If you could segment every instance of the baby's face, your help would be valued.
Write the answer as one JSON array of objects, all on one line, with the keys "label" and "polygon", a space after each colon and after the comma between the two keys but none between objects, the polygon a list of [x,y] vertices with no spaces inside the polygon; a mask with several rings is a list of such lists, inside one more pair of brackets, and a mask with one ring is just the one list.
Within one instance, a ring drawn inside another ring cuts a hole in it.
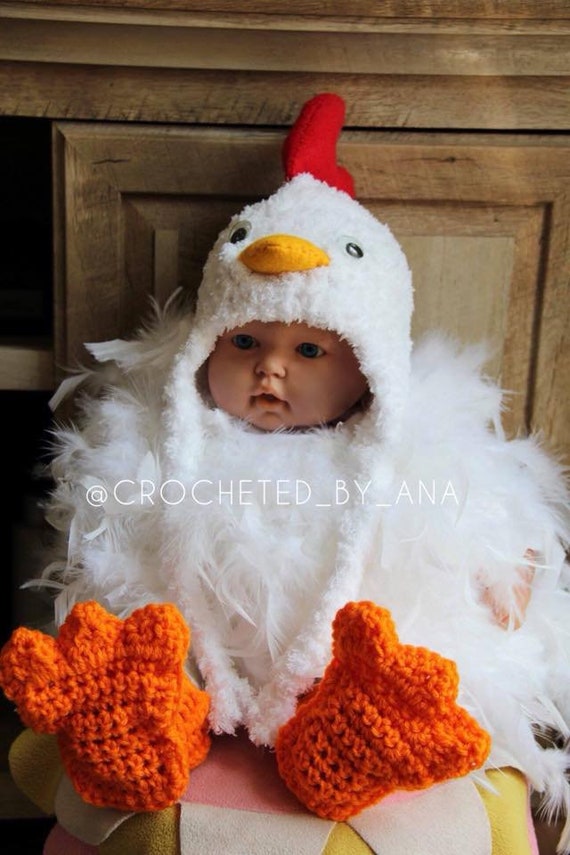
[{"label": "baby's face", "polygon": [[328,423],[339,418],[358,402],[367,390],[367,383],[350,345],[333,332],[312,327],[302,323],[285,324],[278,322],[267,323],[255,321],[224,333],[218,340],[208,362],[208,381],[210,393],[216,405],[231,415],[242,419],[260,429],[269,431],[281,428],[314,426]]}]

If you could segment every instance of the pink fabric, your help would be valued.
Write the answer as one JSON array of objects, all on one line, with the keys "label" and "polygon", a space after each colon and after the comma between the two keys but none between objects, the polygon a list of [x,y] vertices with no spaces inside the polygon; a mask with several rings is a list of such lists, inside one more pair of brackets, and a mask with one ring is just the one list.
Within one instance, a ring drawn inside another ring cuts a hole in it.
[{"label": "pink fabric", "polygon": [[76,838],[67,833],[61,826],[55,825],[50,832],[44,845],[43,855],[63,855],[63,853],[68,853],[68,855],[97,855],[98,851],[98,847],[94,847],[83,843]]},{"label": "pink fabric", "polygon": [[278,773],[274,754],[269,750],[254,746],[245,733],[239,732],[237,736],[220,736],[213,740],[212,747],[206,760],[191,773],[188,788],[180,801],[188,803],[194,803],[266,813],[293,813],[307,811],[286,788]]}]

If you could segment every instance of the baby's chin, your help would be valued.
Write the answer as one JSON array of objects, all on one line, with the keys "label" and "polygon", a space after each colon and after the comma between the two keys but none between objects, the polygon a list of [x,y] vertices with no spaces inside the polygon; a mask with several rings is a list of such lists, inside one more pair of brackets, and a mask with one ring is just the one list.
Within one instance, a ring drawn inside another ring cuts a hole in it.
[{"label": "baby's chin", "polygon": [[301,425],[292,419],[286,419],[275,414],[269,413],[269,414],[249,416],[241,420],[253,427],[264,432],[270,432],[305,429],[307,425]]},{"label": "baby's chin", "polygon": [[345,414],[344,410],[340,415],[336,416],[323,415],[322,417],[315,416],[306,419],[296,418],[291,414],[289,418],[283,416],[277,413],[250,414],[240,417],[246,424],[263,432],[297,432],[314,430],[335,425],[342,421]]}]

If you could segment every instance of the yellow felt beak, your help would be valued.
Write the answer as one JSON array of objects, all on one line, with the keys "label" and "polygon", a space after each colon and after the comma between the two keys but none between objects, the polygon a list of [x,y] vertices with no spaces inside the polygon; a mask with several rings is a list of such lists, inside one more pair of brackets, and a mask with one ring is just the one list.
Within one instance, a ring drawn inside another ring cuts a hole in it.
[{"label": "yellow felt beak", "polygon": [[322,266],[328,266],[330,262],[329,256],[321,249],[312,243],[302,238],[290,235],[277,234],[264,237],[255,241],[243,250],[239,258],[251,271],[263,274],[277,274],[310,270]]}]

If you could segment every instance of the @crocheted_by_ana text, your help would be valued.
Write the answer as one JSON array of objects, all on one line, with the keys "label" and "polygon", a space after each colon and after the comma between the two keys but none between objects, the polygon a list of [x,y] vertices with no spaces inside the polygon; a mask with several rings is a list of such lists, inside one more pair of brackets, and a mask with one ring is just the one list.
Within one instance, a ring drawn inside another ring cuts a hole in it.
[{"label": "@crocheted_by_ana text", "polygon": [[334,478],[327,484],[319,483],[318,488],[305,479],[242,479],[214,480],[202,478],[187,484],[174,478],[158,483],[150,479],[133,480],[124,478],[112,484],[93,483],[86,487],[85,496],[89,506],[105,508],[111,505],[149,507],[162,503],[166,505],[178,505],[189,501],[199,506],[224,505],[252,505],[299,506],[310,505],[323,509],[348,505],[370,505],[387,508],[404,503],[412,506],[453,504],[460,506],[459,493],[451,479],[402,480],[380,496],[371,480]]}]

